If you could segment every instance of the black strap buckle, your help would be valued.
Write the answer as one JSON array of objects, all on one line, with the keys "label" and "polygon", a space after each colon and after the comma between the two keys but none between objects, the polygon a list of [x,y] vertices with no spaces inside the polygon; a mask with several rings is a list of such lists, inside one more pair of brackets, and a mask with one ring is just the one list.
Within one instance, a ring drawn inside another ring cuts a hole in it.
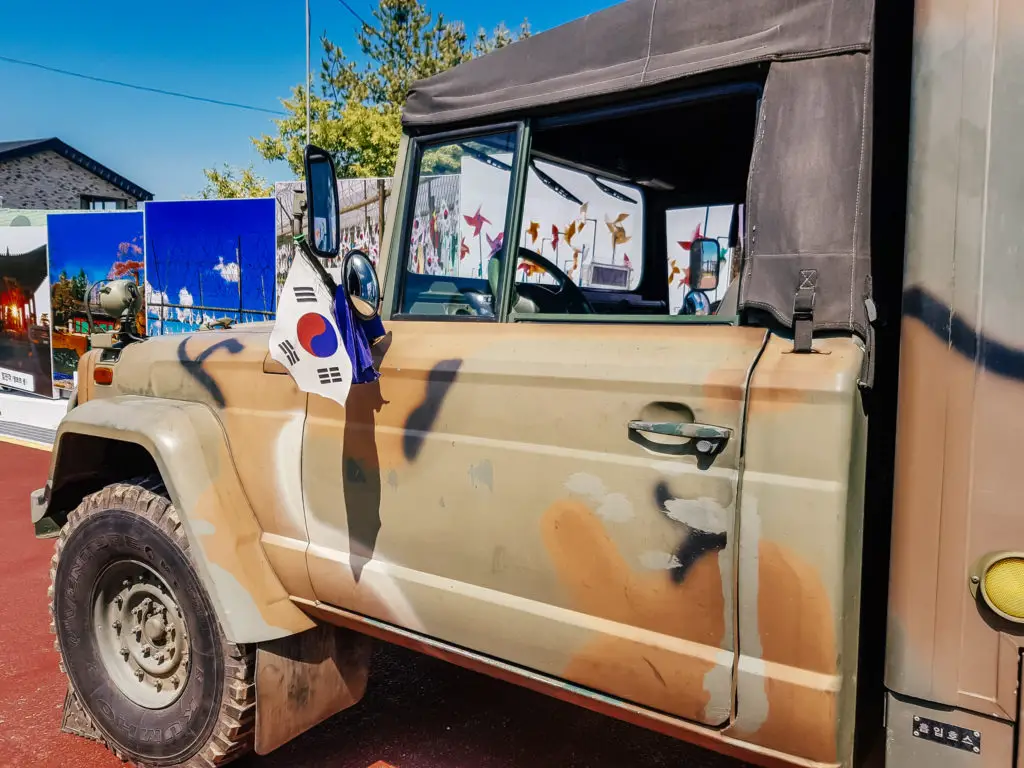
[{"label": "black strap buckle", "polygon": [[794,340],[793,353],[812,353],[813,323],[818,273],[816,269],[800,270],[800,282],[794,298],[793,320]]}]

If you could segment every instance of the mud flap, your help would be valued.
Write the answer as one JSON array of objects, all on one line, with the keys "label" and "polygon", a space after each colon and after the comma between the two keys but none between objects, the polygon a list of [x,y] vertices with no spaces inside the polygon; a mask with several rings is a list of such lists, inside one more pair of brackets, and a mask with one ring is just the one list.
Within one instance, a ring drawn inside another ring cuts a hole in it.
[{"label": "mud flap", "polygon": [[365,693],[373,640],[363,634],[329,625],[321,625],[299,634],[259,644],[256,657],[256,719],[255,752],[265,755],[333,715],[358,703]]},{"label": "mud flap", "polygon": [[90,718],[82,706],[70,684],[67,690],[61,722],[61,731],[86,738],[98,742],[102,742],[102,738],[99,732],[94,726]]}]

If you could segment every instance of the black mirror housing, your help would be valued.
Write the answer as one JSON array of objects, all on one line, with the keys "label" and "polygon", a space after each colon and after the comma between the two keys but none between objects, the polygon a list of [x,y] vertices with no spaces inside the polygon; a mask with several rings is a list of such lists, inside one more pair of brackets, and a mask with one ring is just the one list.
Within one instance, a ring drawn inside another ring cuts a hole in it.
[{"label": "black mirror housing", "polygon": [[304,169],[307,205],[306,222],[306,239],[311,252],[322,258],[336,258],[340,252],[340,209],[334,160],[329,153],[309,143],[304,150]]}]

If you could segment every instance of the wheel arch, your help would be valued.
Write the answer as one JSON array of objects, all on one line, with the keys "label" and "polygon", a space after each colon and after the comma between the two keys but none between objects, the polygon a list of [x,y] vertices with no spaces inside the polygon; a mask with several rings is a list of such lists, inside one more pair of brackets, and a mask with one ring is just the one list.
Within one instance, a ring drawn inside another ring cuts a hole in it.
[{"label": "wheel arch", "polygon": [[314,627],[314,622],[289,599],[260,543],[262,531],[238,477],[224,432],[214,412],[206,405],[144,397],[117,397],[86,402],[68,413],[57,431],[47,487],[33,505],[33,521],[38,525],[44,517],[60,528],[81,499],[111,483],[154,474],[159,476],[182,521],[196,568],[207,590],[227,639],[235,643],[257,643],[292,635]]}]

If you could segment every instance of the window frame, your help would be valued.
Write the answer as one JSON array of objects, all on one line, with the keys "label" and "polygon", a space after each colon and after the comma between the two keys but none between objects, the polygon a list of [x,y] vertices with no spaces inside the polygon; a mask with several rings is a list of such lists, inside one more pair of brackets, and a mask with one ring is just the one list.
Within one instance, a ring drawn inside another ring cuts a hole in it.
[{"label": "window frame", "polygon": [[[665,246],[669,245],[667,237],[668,227],[667,217],[670,212],[690,208],[705,208],[705,210],[726,205],[734,207],[733,215],[738,216],[741,224],[740,229],[737,233],[737,247],[745,243],[745,234],[742,230],[742,225],[745,221],[747,201],[739,202],[708,202],[698,206],[678,205],[661,209],[661,234],[665,236]],[[674,322],[691,323],[707,323],[716,324],[708,318],[716,318],[727,324],[738,325],[740,320],[738,311],[732,315],[711,315],[701,316],[679,315],[668,315],[672,318],[681,318]],[[743,277],[742,263],[741,268],[736,280],[737,290]],[[741,249],[741,257],[745,257],[745,249]],[[732,288],[730,283],[725,290]],[[730,271],[732,262],[730,261]]]},{"label": "window frame", "polygon": [[[91,211],[118,210],[128,210],[128,201],[126,198],[81,194],[80,199],[81,209]],[[114,208],[99,207],[99,208],[93,206],[97,203],[114,203]]]},{"label": "window frame", "polygon": [[[394,234],[390,243],[382,316],[383,320],[482,322],[600,323],[617,324],[667,324],[740,325],[740,315],[718,316],[596,314],[592,315],[574,315],[541,313],[513,315],[511,310],[517,258],[504,258],[495,306],[497,310],[493,316],[468,315],[427,315],[401,312],[408,270],[408,250],[423,153],[426,149],[459,140],[515,131],[515,149],[505,219],[505,254],[509,253],[509,245],[520,241],[523,219],[533,130],[596,122],[625,113],[644,113],[682,104],[693,104],[736,96],[752,96],[755,100],[755,125],[759,124],[765,85],[755,80],[743,79],[732,82],[697,86],[671,93],[550,116],[498,122],[432,133],[407,134],[409,143],[401,178]],[[645,257],[651,236],[649,213],[646,208],[643,235]],[[749,174],[745,199],[741,204],[747,209],[746,223],[749,228]],[[749,258],[746,232],[740,232],[744,259]],[[741,266],[736,289],[741,290],[746,271]]]},{"label": "window frame", "polygon": [[[730,83],[694,87],[670,94],[650,97],[569,113],[540,118],[531,123],[528,140],[532,140],[532,130],[593,123],[624,114],[641,114],[683,104],[698,104],[721,98],[740,96],[752,96],[755,100],[755,131],[760,119],[764,88],[763,84],[746,79]],[[501,322],[578,323],[635,324],[640,325],[657,324],[740,325],[740,313],[725,316],[663,315],[586,314],[536,313],[513,315],[504,311]],[[514,274],[503,274],[503,281],[499,288],[503,296],[503,305],[510,308]],[[645,258],[652,234],[649,219],[651,213],[645,204],[644,214],[643,245]],[[522,196],[518,200],[520,223],[525,203],[525,177],[524,173]],[[749,176],[748,172],[745,201],[733,204],[745,206],[749,218]],[[737,278],[737,290],[741,291],[745,271],[742,267]],[[739,237],[744,246],[743,258],[747,258],[746,232],[740,232]],[[530,145],[528,141],[526,157],[528,162]],[[518,229],[515,233],[517,243],[521,233]]]},{"label": "window frame", "polygon": [[407,247],[410,239],[423,156],[426,150],[458,141],[504,133],[513,133],[515,146],[505,214],[505,243],[511,242],[513,228],[518,232],[522,209],[517,194],[523,169],[523,148],[528,139],[527,120],[491,124],[484,126],[421,135],[410,137],[410,144],[403,176],[404,181],[391,256],[388,272],[389,283],[394,286],[390,300],[385,302],[387,311],[384,320],[447,322],[503,322],[505,301],[501,287],[506,284],[507,258],[503,266],[503,271],[499,286],[499,296],[495,298],[496,313],[492,316],[476,315],[431,315],[403,312],[402,308],[407,281],[409,252]]}]

